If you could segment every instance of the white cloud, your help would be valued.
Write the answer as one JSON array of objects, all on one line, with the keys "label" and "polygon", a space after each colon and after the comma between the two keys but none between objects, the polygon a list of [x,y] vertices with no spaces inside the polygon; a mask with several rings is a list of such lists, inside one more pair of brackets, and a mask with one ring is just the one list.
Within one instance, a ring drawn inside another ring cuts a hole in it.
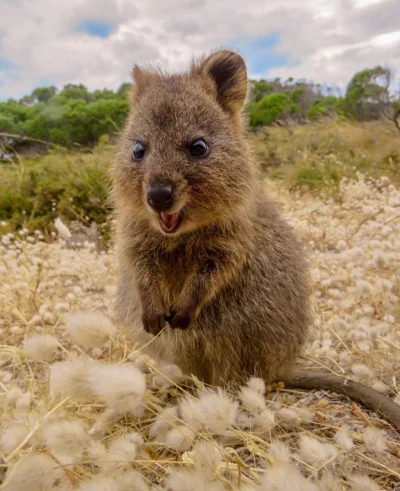
[{"label": "white cloud", "polygon": [[[52,83],[60,86],[68,82],[85,84],[90,88],[117,87],[128,78],[132,63],[154,63],[178,71],[187,65],[192,55],[220,46],[238,45],[241,38],[250,36],[259,37],[275,33],[280,37],[276,49],[288,59],[287,66],[275,68],[264,74],[257,66],[258,76],[291,76],[313,79],[318,82],[344,85],[357,70],[380,63],[387,63],[400,72],[400,40],[397,32],[400,15],[400,0],[394,0],[247,0],[167,0],[73,0],[54,2],[50,0],[0,0],[0,97],[18,96],[31,91],[37,84]],[[86,19],[109,22],[115,27],[109,38],[98,38],[76,31],[77,24]],[[14,63],[16,67],[2,69],[1,59]]]}]

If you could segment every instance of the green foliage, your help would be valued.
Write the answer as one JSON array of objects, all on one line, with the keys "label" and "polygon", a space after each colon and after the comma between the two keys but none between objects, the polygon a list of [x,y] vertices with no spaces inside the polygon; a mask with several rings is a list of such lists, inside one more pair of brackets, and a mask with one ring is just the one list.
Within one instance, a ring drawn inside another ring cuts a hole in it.
[{"label": "green foliage", "polygon": [[258,102],[266,95],[270,94],[275,91],[274,90],[274,86],[273,82],[269,82],[263,79],[259,81],[253,81],[251,85],[252,98],[254,102]]},{"label": "green foliage", "polygon": [[317,168],[300,168],[297,172],[296,177],[298,185],[305,185],[311,188],[313,188],[322,183],[323,177],[323,173],[321,169]]},{"label": "green foliage", "polygon": [[[309,111],[313,119],[317,119],[324,113],[331,112],[333,104],[331,99],[337,99],[333,96],[327,96],[320,85],[301,81],[295,81],[292,77],[284,81],[277,79],[270,81],[261,80],[259,81],[252,81],[250,85],[250,102],[247,108],[249,115],[249,124],[254,127],[261,126],[267,126],[279,121],[305,122]],[[325,108],[325,102],[319,104],[312,110],[313,106],[320,101],[325,101],[325,99],[329,99]],[[325,88],[326,93],[333,90],[334,89]]]},{"label": "green foliage", "polygon": [[310,121],[316,121],[324,117],[330,117],[336,114],[342,114],[343,110],[343,98],[340,97],[330,96],[325,97],[325,98],[318,100],[311,106],[307,112],[307,119]]},{"label": "green foliage", "polygon": [[249,124],[254,127],[259,126],[266,126],[288,114],[295,114],[299,107],[294,103],[288,95],[283,93],[278,93],[267,96],[265,96],[258,102],[253,102],[248,105],[249,119]]},{"label": "green foliage", "polygon": [[14,119],[11,115],[4,114],[0,114],[0,130],[1,132],[14,133],[18,132],[18,126]]},{"label": "green foliage", "polygon": [[317,121],[322,118],[338,116],[360,121],[376,120],[383,116],[393,121],[400,131],[400,105],[399,95],[395,96],[390,90],[391,82],[391,72],[389,68],[379,66],[363,70],[355,74],[348,85],[345,97],[334,95],[338,92],[333,88],[290,78],[285,81],[278,79],[271,81],[262,80],[250,82],[250,102],[247,108],[250,126],[268,126],[278,121],[303,123],[307,121]]},{"label": "green foliage", "polygon": [[366,121],[376,119],[381,115],[382,105],[389,101],[389,90],[391,74],[389,69],[377,65],[375,68],[367,69],[361,71],[355,74],[348,85],[345,98],[345,109],[347,114],[355,119],[362,121]]},{"label": "green foliage", "polygon": [[128,99],[127,94],[130,84],[123,84],[116,92],[106,89],[89,92],[84,85],[67,84],[58,94],[56,87],[46,87],[36,88],[31,95],[23,98],[19,102],[12,100],[0,103],[0,132],[10,133],[46,141],[60,145],[69,146],[76,144],[90,146],[97,143],[100,137],[105,134],[112,135],[118,133],[122,127],[128,112]]},{"label": "green foliage", "polygon": [[45,87],[37,88],[32,92],[31,97],[35,100],[39,102],[47,103],[57,92],[57,88],[53,86],[49,87]]},{"label": "green foliage", "polygon": [[[29,95],[17,101],[11,99],[6,102],[0,102],[0,132],[20,135],[55,144],[70,147],[74,145],[91,146],[95,145],[103,135],[112,136],[120,132],[128,112],[130,83],[124,83],[115,91],[104,89],[91,92],[82,84],[66,84],[60,92],[55,86],[37,88]],[[372,120],[384,116],[396,124],[400,131],[400,101],[389,90],[391,73],[389,69],[379,66],[356,73],[348,85],[345,97],[334,95],[337,91],[333,88],[291,78],[282,79],[250,81],[250,97],[246,109],[250,126],[254,128],[280,123],[289,128],[288,123],[301,123],[317,121],[323,118],[338,116],[361,121]],[[7,140],[7,149],[18,148],[18,145],[27,145],[26,140],[16,138],[11,143]]]},{"label": "green foliage", "polygon": [[105,145],[89,154],[68,151],[52,153],[35,159],[27,159],[23,161],[14,161],[0,167],[1,192],[0,197],[0,219],[8,222],[13,229],[24,227],[31,229],[38,228],[44,230],[51,229],[55,218],[60,217],[67,222],[78,219],[86,224],[85,217],[89,217],[89,221],[95,220],[99,225],[105,223],[109,210],[107,203],[108,188],[109,182],[108,171],[112,157],[112,150]]}]

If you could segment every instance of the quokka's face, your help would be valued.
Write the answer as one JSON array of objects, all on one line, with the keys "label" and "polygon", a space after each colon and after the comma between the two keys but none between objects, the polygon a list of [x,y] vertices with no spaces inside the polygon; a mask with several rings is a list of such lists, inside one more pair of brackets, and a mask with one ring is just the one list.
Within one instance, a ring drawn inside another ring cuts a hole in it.
[{"label": "quokka's face", "polygon": [[[122,199],[134,215],[147,220],[154,229],[165,235],[177,235],[215,222],[228,215],[243,198],[243,192],[247,193],[248,175],[247,151],[239,122],[239,114],[246,92],[246,86],[243,82],[246,78],[244,63],[238,55],[228,52],[222,52],[211,55],[223,66],[218,66],[219,83],[225,83],[225,92],[231,90],[231,99],[224,100],[222,105],[218,84],[205,67],[207,60],[202,65],[194,66],[188,74],[176,76],[165,76],[156,72],[146,72],[139,69],[134,73],[136,85],[133,94],[130,115],[122,138],[114,176],[117,198]],[[239,78],[234,71],[239,70]]]}]

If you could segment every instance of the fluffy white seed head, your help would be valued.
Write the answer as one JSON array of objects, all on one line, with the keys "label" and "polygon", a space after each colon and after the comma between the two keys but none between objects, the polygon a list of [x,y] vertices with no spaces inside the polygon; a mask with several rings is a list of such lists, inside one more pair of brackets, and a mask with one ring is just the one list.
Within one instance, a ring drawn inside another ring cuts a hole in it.
[{"label": "fluffy white seed head", "polygon": [[56,394],[71,398],[73,400],[79,402],[89,401],[94,396],[91,382],[89,378],[89,373],[92,363],[82,358],[77,358],[77,359],[66,361],[56,363],[50,366],[50,392]]},{"label": "fluffy white seed head", "polygon": [[145,393],[146,387],[144,375],[132,364],[92,364],[90,371],[90,380],[91,390],[97,398],[104,402],[110,408],[112,408],[122,413],[133,412],[142,404]]},{"label": "fluffy white seed head", "polygon": [[273,490],[280,491],[319,491],[316,485],[310,481],[305,479],[293,465],[284,463],[279,463],[269,468],[266,473],[262,476],[260,489],[263,491],[269,491]]},{"label": "fluffy white seed head", "polygon": [[107,462],[103,462],[102,466],[109,470],[117,468],[120,470],[129,468],[134,460],[135,460],[138,449],[142,446],[143,442],[141,435],[136,432],[130,432],[115,439],[109,442],[107,449],[106,458]]},{"label": "fluffy white seed head", "polygon": [[386,267],[388,261],[386,253],[380,249],[376,249],[373,253],[373,261],[377,269],[382,269]]},{"label": "fluffy white seed head", "polygon": [[226,487],[222,482],[215,479],[209,480],[203,475],[201,473],[182,470],[177,470],[173,469],[168,474],[165,481],[165,488],[169,491],[186,491],[190,490],[203,491],[225,491]]},{"label": "fluffy white seed head", "polygon": [[374,382],[371,387],[378,392],[382,394],[384,394],[388,392],[389,390],[388,386],[382,382],[378,380]]},{"label": "fluffy white seed head", "polygon": [[115,328],[109,319],[102,312],[77,312],[66,316],[64,320],[65,324],[65,329],[74,341],[75,342],[85,348],[100,348],[115,332]]},{"label": "fluffy white seed head", "polygon": [[182,371],[177,365],[171,364],[164,365],[159,365],[159,372],[154,377],[154,385],[166,388],[171,386],[179,382],[183,377]]},{"label": "fluffy white seed head", "polygon": [[338,483],[333,477],[331,473],[327,471],[323,473],[322,477],[318,482],[318,487],[319,491],[341,491],[342,489],[340,485]]},{"label": "fluffy white seed head", "polygon": [[26,353],[32,357],[45,362],[51,362],[55,359],[57,352],[58,342],[56,338],[51,335],[44,334],[42,335],[36,335],[25,339],[22,344],[22,348]]},{"label": "fluffy white seed head", "polygon": [[186,451],[190,449],[193,445],[196,436],[196,432],[190,428],[184,425],[178,425],[177,427],[169,430],[166,434],[165,439],[165,443],[172,449],[177,452],[181,453]]},{"label": "fluffy white seed head", "polygon": [[149,491],[149,486],[143,477],[136,471],[126,471],[122,473],[120,471],[116,476],[116,478],[120,487],[121,491]]},{"label": "fluffy white seed head", "polygon": [[315,413],[312,409],[305,407],[299,407],[301,408],[297,408],[297,413],[302,423],[309,423],[314,421],[315,419]]},{"label": "fluffy white seed head", "polygon": [[199,404],[204,416],[203,421],[204,426],[208,427],[212,432],[221,433],[231,426],[235,423],[238,410],[238,403],[220,389],[216,391],[203,391],[199,397]]},{"label": "fluffy white seed head", "polygon": [[364,364],[354,364],[351,368],[352,372],[357,380],[361,382],[367,382],[373,378],[374,374],[374,372]]},{"label": "fluffy white seed head", "polygon": [[[11,466],[6,475],[6,483],[3,489],[7,491],[47,491],[52,489],[57,480],[62,477],[63,472],[56,462],[47,455],[43,453],[32,453],[25,458],[22,462],[17,465],[14,470]],[[9,474],[10,480],[7,479]]]},{"label": "fluffy white seed head", "polygon": [[192,456],[195,468],[200,474],[205,475],[211,476],[215,475],[215,472],[220,463],[223,461],[223,450],[216,443],[212,444],[205,441],[200,441],[195,444],[193,449]]},{"label": "fluffy white seed head", "polygon": [[56,230],[57,228],[58,233],[62,239],[66,240],[70,238],[71,236],[71,234],[68,228],[62,221],[60,218],[57,218],[54,223]]},{"label": "fluffy white seed head", "polygon": [[13,378],[13,374],[11,372],[7,371],[0,370],[0,381],[4,383],[4,384],[8,384]]},{"label": "fluffy white seed head", "polygon": [[17,410],[28,409],[30,408],[32,395],[28,390],[27,392],[23,393],[17,400],[15,404],[15,407]]},{"label": "fluffy white seed head", "polygon": [[89,435],[95,435],[99,436],[102,435],[109,430],[112,426],[121,416],[119,412],[114,409],[107,408],[106,410],[102,412],[96,420],[92,427],[89,431]]},{"label": "fluffy white seed head", "polygon": [[351,475],[347,479],[351,487],[351,491],[381,491],[381,490],[380,486],[373,481],[373,480],[366,476],[359,476]]},{"label": "fluffy white seed head", "polygon": [[190,427],[196,430],[200,430],[203,426],[204,418],[198,399],[195,399],[191,397],[185,397],[180,400],[179,408],[180,410],[180,415],[183,421]]},{"label": "fluffy white seed head", "polygon": [[335,434],[334,439],[337,444],[342,450],[350,452],[354,446],[353,440],[352,439],[350,435],[346,431],[342,429],[343,430],[340,430]]},{"label": "fluffy white seed head", "polygon": [[365,444],[368,451],[372,453],[379,454],[385,452],[387,449],[387,445],[385,437],[383,431],[377,428],[371,427],[366,427],[363,432]]},{"label": "fluffy white seed head", "polygon": [[80,459],[84,450],[90,439],[84,426],[80,420],[59,420],[44,426],[41,432],[41,438],[45,446],[47,446],[54,454],[72,457],[76,459]]},{"label": "fluffy white seed head", "polygon": [[371,295],[372,291],[372,287],[371,283],[365,280],[362,280],[360,279],[356,281],[357,290],[358,289],[361,295],[368,296],[366,295]]},{"label": "fluffy white seed head", "polygon": [[296,410],[289,408],[283,408],[276,411],[276,415],[279,421],[280,421],[289,425],[295,426],[299,424],[301,420],[300,416]]},{"label": "fluffy white seed head", "polygon": [[171,428],[179,423],[178,407],[173,405],[172,407],[168,407],[162,410],[155,420],[153,424],[150,429],[150,438],[158,442],[162,442],[165,441],[166,434]]},{"label": "fluffy white seed head", "polygon": [[272,441],[269,448],[268,453],[275,461],[275,462],[282,463],[290,463],[290,451],[288,446],[284,443],[278,440],[273,440],[275,441]]},{"label": "fluffy white seed head", "polygon": [[257,414],[252,416],[251,421],[254,429],[263,433],[271,431],[276,425],[275,414],[272,410],[266,409]]},{"label": "fluffy white seed head", "polygon": [[316,467],[320,467],[326,464],[333,459],[338,455],[338,451],[333,445],[321,443],[321,442],[314,438],[304,434],[300,435],[299,450],[300,458],[304,461]]},{"label": "fluffy white seed head", "polygon": [[235,423],[238,412],[238,403],[220,389],[215,390],[205,390],[199,394],[199,398],[195,400],[191,398],[185,398],[181,401],[180,406],[182,418],[190,427],[197,430],[204,426],[214,433],[221,434],[227,429]]},{"label": "fluffy white seed head", "polygon": [[0,453],[4,453],[8,454],[18,447],[28,434],[29,430],[25,424],[21,423],[15,423],[2,430],[0,437]]},{"label": "fluffy white seed head", "polygon": [[242,404],[243,408],[250,412],[252,414],[257,414],[265,409],[265,400],[263,394],[260,392],[258,392],[249,387],[242,387],[239,392],[239,398]]},{"label": "fluffy white seed head", "polygon": [[6,401],[8,405],[13,406],[14,406],[16,402],[23,394],[22,390],[18,387],[14,387],[7,392],[6,397]]},{"label": "fluffy white seed head", "polygon": [[95,477],[89,481],[83,482],[79,485],[78,491],[122,491],[120,486],[115,478],[100,475]]},{"label": "fluffy white seed head", "polygon": [[251,389],[261,394],[265,394],[266,390],[266,388],[264,380],[260,378],[255,377],[251,377],[247,382],[247,386]]}]

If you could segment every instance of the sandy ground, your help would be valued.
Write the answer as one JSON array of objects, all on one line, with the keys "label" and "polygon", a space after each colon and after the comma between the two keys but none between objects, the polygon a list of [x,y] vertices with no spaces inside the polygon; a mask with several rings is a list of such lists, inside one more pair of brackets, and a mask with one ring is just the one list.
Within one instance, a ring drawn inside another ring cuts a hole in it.
[{"label": "sandy ground", "polygon": [[[281,389],[266,393],[261,381],[253,380],[240,390],[230,394],[209,390],[196,380],[198,393],[175,384],[186,380],[175,366],[158,366],[126,341],[126,334],[116,331],[112,322],[115,289],[116,263],[113,251],[97,253],[89,243],[76,249],[67,248],[61,234],[52,245],[44,243],[39,232],[2,235],[0,239],[0,342],[0,451],[5,489],[112,490],[138,489],[201,490],[245,489],[284,490],[400,489],[400,437],[386,421],[345,398],[322,391],[307,392]],[[339,202],[313,198],[310,194],[290,193],[269,181],[267,189],[309,249],[314,291],[315,324],[301,363],[359,380],[395,400],[400,406],[400,276],[400,193],[385,178],[369,183],[361,175],[358,181],[342,181]]]}]

